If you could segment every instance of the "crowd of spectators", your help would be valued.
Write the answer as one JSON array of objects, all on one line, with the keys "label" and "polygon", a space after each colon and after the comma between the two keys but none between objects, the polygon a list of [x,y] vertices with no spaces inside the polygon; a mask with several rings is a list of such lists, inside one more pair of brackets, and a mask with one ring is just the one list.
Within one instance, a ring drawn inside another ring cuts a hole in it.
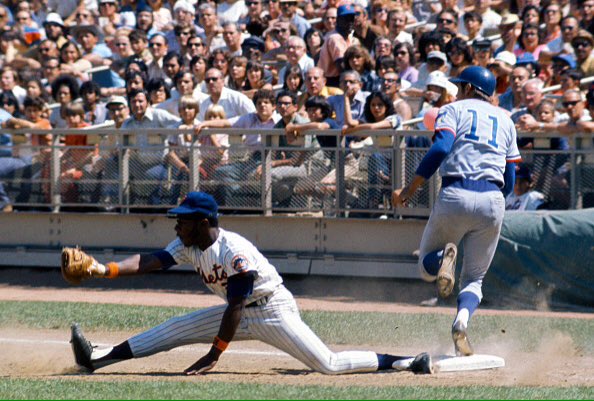
[{"label": "crowd of spectators", "polygon": [[[174,181],[165,192],[162,186],[148,187],[148,204],[177,203],[193,165],[202,177],[220,183],[213,189],[221,206],[231,206],[241,188],[234,184],[262,174],[261,152],[253,151],[261,141],[260,134],[244,134],[243,143],[247,150],[242,158],[228,157],[229,137],[223,134],[209,135],[206,128],[285,129],[280,145],[297,151],[276,152],[271,159],[274,202],[287,206],[294,191],[328,196],[336,190],[335,158],[336,136],[303,137],[308,130],[342,129],[345,148],[354,150],[344,152],[345,178],[361,174],[361,154],[355,148],[393,145],[348,134],[371,129],[426,129],[426,120],[413,124],[402,123],[456,100],[457,87],[448,81],[472,64],[489,68],[498,80],[493,102],[508,110],[519,131],[535,133],[520,140],[520,149],[545,150],[590,149],[579,178],[594,188],[594,169],[591,136],[574,141],[570,134],[579,131],[593,133],[594,92],[583,79],[594,75],[594,0],[92,0],[3,0],[0,6],[0,122],[3,128],[47,129],[58,128],[79,129],[105,125],[137,130],[137,134],[124,139],[137,147],[130,160],[131,180]],[[92,194],[94,201],[108,204],[117,197],[118,155],[113,138],[103,138],[96,144],[89,143],[88,136],[73,133],[59,138],[62,145],[81,147],[60,152],[61,199],[76,203],[82,189],[75,182],[85,176],[108,181]],[[21,176],[49,178],[49,145],[55,142],[50,131],[44,135],[26,135],[20,139],[8,132],[0,133],[0,180]],[[361,207],[377,208],[387,197],[382,187],[391,180],[391,154],[377,151],[365,160],[365,176],[370,188]],[[547,180],[547,188],[568,187],[571,173],[565,156],[528,158],[530,182]],[[309,185],[299,185],[309,174],[303,165],[308,155],[299,148],[317,146],[330,167]],[[188,128],[195,133],[165,136],[160,144],[149,141],[144,128]],[[197,166],[189,162],[188,146],[197,139],[205,147]],[[430,138],[409,136],[404,144],[409,147],[430,147]],[[0,181],[0,210],[11,211],[13,203]],[[594,206],[593,194],[583,197],[582,207]],[[561,134],[560,139],[538,136],[542,132]],[[47,184],[43,196],[49,201]]]}]

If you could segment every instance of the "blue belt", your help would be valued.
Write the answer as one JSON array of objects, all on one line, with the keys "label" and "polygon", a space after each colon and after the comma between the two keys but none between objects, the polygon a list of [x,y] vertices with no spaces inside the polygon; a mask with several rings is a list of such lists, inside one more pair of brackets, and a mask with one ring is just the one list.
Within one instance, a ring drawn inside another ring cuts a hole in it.
[{"label": "blue belt", "polygon": [[481,192],[500,191],[502,186],[498,182],[486,180],[475,180],[459,177],[442,177],[442,188],[445,188],[453,185],[453,186],[475,192]]}]

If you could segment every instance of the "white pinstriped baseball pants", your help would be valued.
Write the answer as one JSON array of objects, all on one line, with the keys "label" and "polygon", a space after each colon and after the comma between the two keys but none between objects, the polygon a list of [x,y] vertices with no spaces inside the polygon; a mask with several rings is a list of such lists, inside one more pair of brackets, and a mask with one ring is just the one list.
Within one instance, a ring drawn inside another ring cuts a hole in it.
[{"label": "white pinstriped baseball pants", "polygon": [[[313,370],[326,374],[339,374],[377,371],[378,361],[376,353],[368,351],[349,351],[333,353],[301,319],[296,303],[291,293],[281,285],[269,299],[267,305],[245,308],[238,328],[232,342],[240,340],[259,340],[282,350],[300,361]],[[211,343],[218,333],[222,317],[227,305],[221,305],[196,311],[183,316],[173,318],[128,340],[130,347],[135,358],[143,357],[185,345],[197,343]]]}]

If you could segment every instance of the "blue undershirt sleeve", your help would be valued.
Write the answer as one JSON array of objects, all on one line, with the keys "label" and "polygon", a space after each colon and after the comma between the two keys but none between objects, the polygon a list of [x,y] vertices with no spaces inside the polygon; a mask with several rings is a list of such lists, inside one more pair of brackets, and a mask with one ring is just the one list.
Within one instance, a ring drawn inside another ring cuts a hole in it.
[{"label": "blue undershirt sleeve", "polygon": [[246,299],[252,294],[253,290],[253,285],[256,278],[256,273],[253,271],[249,271],[243,274],[237,274],[230,277],[227,282],[227,299],[230,300],[236,298]]},{"label": "blue undershirt sleeve", "polygon": [[173,266],[177,264],[175,260],[171,254],[165,250],[161,250],[153,253],[151,254],[156,257],[161,261],[163,270],[166,270]]},{"label": "blue undershirt sleeve", "polygon": [[422,160],[417,169],[416,174],[428,180],[437,170],[451,149],[455,139],[454,135],[449,132],[444,130],[440,130],[435,133],[433,145],[430,148],[428,152]]},{"label": "blue undershirt sleeve", "polygon": [[515,175],[516,163],[508,162],[506,165],[504,173],[504,186],[502,190],[504,196],[506,196],[512,192],[514,188],[515,184]]}]

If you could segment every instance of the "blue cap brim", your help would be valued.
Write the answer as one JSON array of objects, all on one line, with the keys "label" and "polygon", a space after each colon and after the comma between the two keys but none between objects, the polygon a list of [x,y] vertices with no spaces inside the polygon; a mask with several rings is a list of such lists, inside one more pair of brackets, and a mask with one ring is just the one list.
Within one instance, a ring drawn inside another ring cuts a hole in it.
[{"label": "blue cap brim", "polygon": [[204,209],[188,208],[184,206],[178,206],[178,207],[171,209],[166,213],[169,218],[188,217],[216,217],[216,214],[213,214],[211,211]]}]

